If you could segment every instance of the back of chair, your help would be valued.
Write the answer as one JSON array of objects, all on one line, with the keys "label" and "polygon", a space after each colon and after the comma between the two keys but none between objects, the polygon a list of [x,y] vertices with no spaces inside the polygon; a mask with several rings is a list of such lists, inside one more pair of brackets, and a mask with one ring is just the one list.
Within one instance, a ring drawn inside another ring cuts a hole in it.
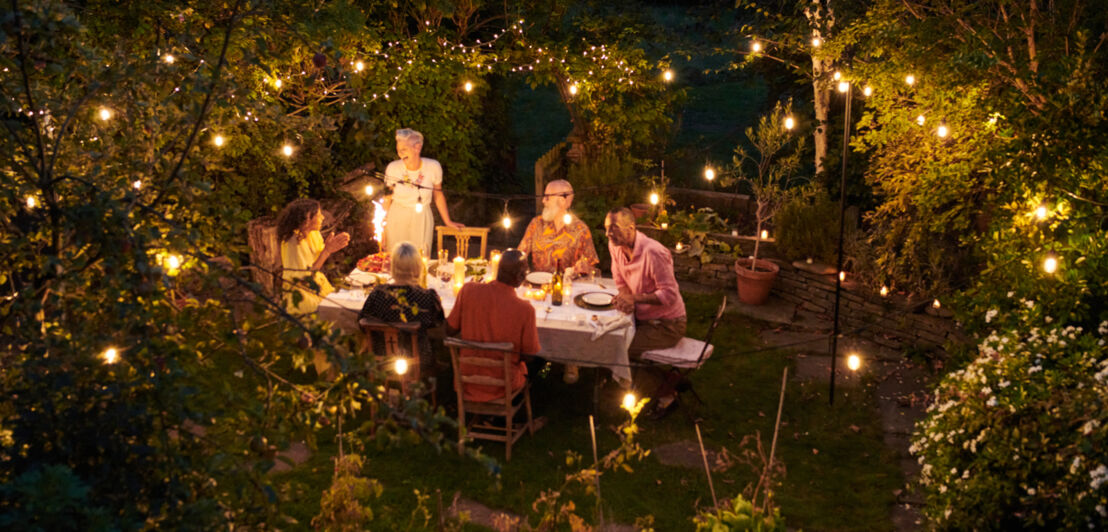
[{"label": "back of chair", "polygon": [[480,241],[480,254],[477,258],[484,258],[487,248],[488,227],[466,227],[459,229],[446,226],[436,226],[437,240],[437,245],[439,250],[443,250],[443,236],[454,236],[456,240],[456,247],[457,255],[468,259],[468,245],[470,237],[477,237]]},{"label": "back of chair", "polygon": [[[420,324],[416,322],[384,322],[364,317],[358,320],[366,339],[366,352],[369,356],[373,356],[385,359],[380,361],[389,362],[404,358],[408,363],[408,371],[402,380],[417,381],[421,379],[419,359],[419,342]],[[374,347],[375,342],[373,333],[380,333],[383,337],[384,353],[378,356]],[[405,348],[401,340],[401,332],[409,338],[409,346]]]},{"label": "back of chair", "polygon": [[714,332],[720,323],[727,304],[727,296],[724,295],[723,299],[705,336],[704,341],[704,345],[699,356],[695,367],[699,367],[703,362],[704,357],[710,346]]},{"label": "back of chair", "polygon": [[[510,342],[474,342],[448,336],[443,342],[450,349],[452,365],[454,372],[454,384],[460,401],[464,401],[464,390],[466,385],[481,385],[504,388],[505,401],[512,397],[512,356],[515,352],[514,345]],[[460,369],[462,365],[492,368],[500,368],[496,376],[482,375],[464,375]],[[476,356],[467,357],[463,360],[460,353],[461,349],[470,349],[499,352],[503,355],[500,359],[496,359]]]}]

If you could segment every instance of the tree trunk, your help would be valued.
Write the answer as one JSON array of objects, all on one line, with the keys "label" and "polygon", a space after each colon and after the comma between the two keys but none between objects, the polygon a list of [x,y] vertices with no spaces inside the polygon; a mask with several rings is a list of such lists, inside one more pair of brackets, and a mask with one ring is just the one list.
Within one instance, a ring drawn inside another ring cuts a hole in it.
[{"label": "tree trunk", "polygon": [[[824,164],[828,149],[828,132],[829,124],[828,120],[830,96],[830,90],[825,84],[828,72],[832,66],[832,61],[820,57],[813,51],[812,56],[812,76],[814,109],[817,126],[813,134],[815,153],[815,172],[817,176],[824,173]],[[822,41],[830,30],[834,23],[834,14],[827,0],[828,5],[824,6],[824,0],[812,0],[810,6],[805,9],[805,15],[812,30],[812,38]]]},{"label": "tree trunk", "polygon": [[250,257],[251,265],[255,267],[254,272],[254,281],[260,283],[268,296],[276,298],[280,295],[279,285],[282,271],[282,266],[279,241],[278,243],[276,220],[272,215],[252,220],[248,224],[248,242],[251,249]]}]

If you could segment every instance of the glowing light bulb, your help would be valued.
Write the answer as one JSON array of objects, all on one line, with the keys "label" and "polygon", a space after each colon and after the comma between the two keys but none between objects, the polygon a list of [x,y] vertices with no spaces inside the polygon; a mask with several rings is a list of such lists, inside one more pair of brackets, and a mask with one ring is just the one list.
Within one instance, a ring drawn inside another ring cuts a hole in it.
[{"label": "glowing light bulb", "polygon": [[372,196],[374,193],[374,189],[373,185],[366,185],[365,190],[365,194],[368,196]]},{"label": "glowing light bulb", "polygon": [[111,110],[105,107],[101,107],[99,110],[99,117],[102,121],[106,121],[111,119],[113,114]]},{"label": "glowing light bulb", "polygon": [[179,269],[181,261],[180,256],[170,254],[166,259],[165,264],[169,270],[175,270]]},{"label": "glowing light bulb", "polygon": [[102,353],[102,357],[107,364],[113,364],[118,361],[118,350],[113,347],[109,347]]},{"label": "glowing light bulb", "polygon": [[629,392],[625,394],[622,400],[622,408],[629,410],[634,407],[637,401],[635,395]]},{"label": "glowing light bulb", "polygon": [[423,204],[421,203],[417,203],[415,207],[415,212],[417,213],[421,213],[423,210]]},{"label": "glowing light bulb", "polygon": [[673,80],[674,76],[674,74],[672,70],[671,70],[666,69],[663,73],[663,79],[668,82]]},{"label": "glowing light bulb", "polygon": [[905,83],[910,86],[914,85],[916,83],[916,79],[914,75],[910,74],[905,77]]},{"label": "glowing light bulb", "polygon": [[285,144],[282,148],[282,152],[286,157],[290,157],[293,155],[294,149],[291,144]]},{"label": "glowing light bulb", "polygon": [[649,201],[651,205],[658,205],[660,200],[659,194],[655,192],[652,192],[649,197]]},{"label": "glowing light bulb", "polygon": [[841,79],[843,74],[839,71],[835,71],[833,74],[833,80],[837,81]]},{"label": "glowing light bulb", "polygon": [[716,176],[715,170],[710,167],[706,167],[704,171],[704,175],[705,177],[708,181],[712,181]]},{"label": "glowing light bulb", "polygon": [[1039,205],[1034,212],[1035,217],[1039,220],[1045,220],[1048,216],[1049,213],[1047,207],[1044,205]]},{"label": "glowing light bulb", "polygon": [[356,61],[354,65],[356,72],[360,72],[365,69],[364,68],[364,63],[361,61]]},{"label": "glowing light bulb", "polygon": [[838,84],[838,91],[841,93],[845,93],[848,91],[849,87],[849,83],[846,81],[840,81]]},{"label": "glowing light bulb", "polygon": [[394,364],[394,370],[398,375],[402,375],[406,374],[409,368],[407,360],[403,358],[397,358]]},{"label": "glowing light bulb", "polygon": [[504,216],[502,220],[502,224],[505,229],[510,229],[512,224],[512,221],[510,217],[506,216]]},{"label": "glowing light bulb", "polygon": [[939,300],[938,299],[934,299],[932,305],[933,308],[937,309],[941,308],[941,304]]},{"label": "glowing light bulb", "polygon": [[568,225],[571,224],[573,219],[571,214],[567,213],[563,215],[563,221],[564,225]]},{"label": "glowing light bulb", "polygon": [[666,222],[661,222],[660,227],[662,228],[660,229],[667,230],[668,228],[668,223]]},{"label": "glowing light bulb", "polygon": [[464,88],[465,92],[472,92],[473,88],[473,86],[472,82],[468,81],[467,80],[464,84]]},{"label": "glowing light bulb", "polygon": [[917,124],[921,126],[925,124],[926,120],[925,116],[921,114],[917,116],[916,120]]},{"label": "glowing light bulb", "polygon": [[759,53],[762,49],[762,45],[761,43],[757,41],[753,41],[751,45],[751,50],[755,53]]},{"label": "glowing light bulb", "polygon": [[889,292],[888,287],[883,285],[880,290],[880,295],[883,297],[887,297],[887,296]]},{"label": "glowing light bulb", "polygon": [[792,130],[795,126],[795,122],[794,118],[790,116],[785,119],[784,123],[784,127],[788,130]]},{"label": "glowing light bulb", "polygon": [[861,365],[861,361],[860,357],[856,354],[850,354],[847,358],[847,367],[852,371],[857,371]]},{"label": "glowing light bulb", "polygon": [[280,78],[276,78],[274,82],[274,86],[278,89],[280,89],[282,86],[282,81]]},{"label": "glowing light bulb", "polygon": [[811,41],[811,45],[814,47],[820,47],[822,43],[822,40],[818,37],[813,37]]},{"label": "glowing light bulb", "polygon": [[27,196],[26,199],[26,204],[28,208],[35,208],[37,202],[34,196]]},{"label": "glowing light bulb", "polygon": [[872,95],[873,91],[872,87],[867,85],[863,89],[863,96],[868,97]]},{"label": "glowing light bulb", "polygon": [[175,61],[175,57],[171,54],[165,54],[163,57],[163,61],[168,64],[173,64]]},{"label": "glowing light bulb", "polygon": [[763,240],[768,240],[769,236],[768,230],[762,230],[760,234],[760,238]]},{"label": "glowing light bulb", "polygon": [[936,131],[937,136],[941,138],[946,138],[949,133],[948,127],[945,125],[939,125]]},{"label": "glowing light bulb", "polygon": [[1043,262],[1043,268],[1046,273],[1051,274],[1056,273],[1058,266],[1058,259],[1053,256],[1048,256]]},{"label": "glowing light bulb", "polygon": [[225,142],[225,138],[221,135],[215,135],[213,139],[213,144],[217,147],[221,147],[223,146]]},{"label": "glowing light bulb", "polygon": [[568,90],[571,95],[575,95],[577,94],[578,90],[577,84],[571,84]]},{"label": "glowing light bulb", "polygon": [[137,180],[133,181],[132,185],[134,189],[139,190],[142,188],[142,181],[140,180]]},{"label": "glowing light bulb", "polygon": [[683,250],[683,245],[681,242],[677,242],[675,246],[675,250],[679,252]]}]

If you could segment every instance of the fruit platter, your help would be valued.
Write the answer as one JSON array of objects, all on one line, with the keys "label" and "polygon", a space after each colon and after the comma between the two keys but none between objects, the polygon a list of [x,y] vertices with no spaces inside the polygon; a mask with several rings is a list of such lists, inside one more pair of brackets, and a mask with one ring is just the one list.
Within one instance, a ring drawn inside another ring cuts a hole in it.
[{"label": "fruit platter", "polygon": [[378,253],[369,255],[359,260],[356,265],[358,269],[364,272],[379,273],[387,273],[390,268],[390,256],[389,252],[380,252]]}]

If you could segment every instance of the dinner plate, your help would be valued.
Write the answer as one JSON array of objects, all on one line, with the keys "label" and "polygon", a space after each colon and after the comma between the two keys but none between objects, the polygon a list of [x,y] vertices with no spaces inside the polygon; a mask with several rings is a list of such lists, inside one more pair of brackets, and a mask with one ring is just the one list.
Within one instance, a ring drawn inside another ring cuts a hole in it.
[{"label": "dinner plate", "polygon": [[613,302],[614,298],[612,294],[604,292],[590,292],[582,294],[582,300],[590,305],[597,306],[604,306],[609,305]]},{"label": "dinner plate", "polygon": [[611,296],[611,294],[605,294],[609,296],[609,302],[604,305],[596,305],[588,303],[585,299],[586,295],[598,293],[596,292],[590,292],[588,293],[577,294],[574,298],[574,302],[578,307],[590,310],[599,311],[606,310],[610,310],[614,308],[614,300]]},{"label": "dinner plate", "polygon": [[552,280],[553,276],[551,273],[539,271],[529,273],[526,277],[526,281],[534,285],[542,285],[549,284]]}]

